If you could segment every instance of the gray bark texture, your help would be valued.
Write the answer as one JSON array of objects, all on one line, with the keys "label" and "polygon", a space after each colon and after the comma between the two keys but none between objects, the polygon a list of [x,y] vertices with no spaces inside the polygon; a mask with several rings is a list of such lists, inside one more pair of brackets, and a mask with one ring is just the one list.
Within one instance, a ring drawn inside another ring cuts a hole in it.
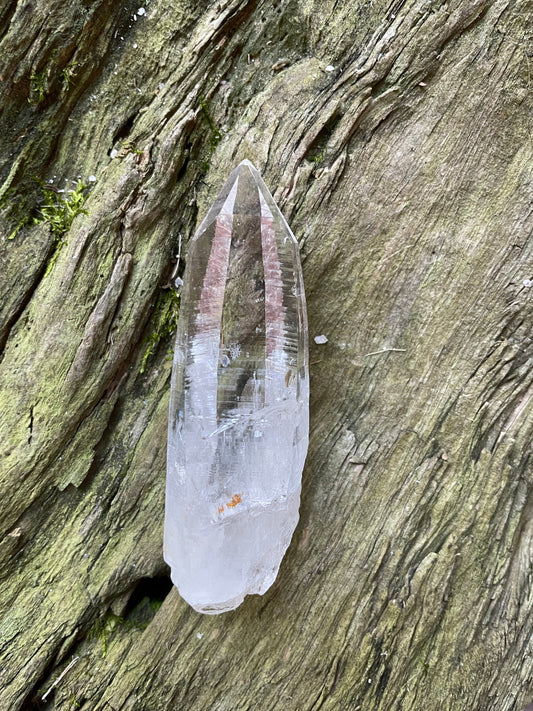
[{"label": "gray bark texture", "polygon": [[[173,0],[2,0],[0,21],[0,708],[99,711],[464,711],[520,711],[533,700],[533,434],[532,4],[523,0],[251,0]],[[172,345],[178,302],[169,284],[180,243],[185,260],[188,241],[232,168],[246,157],[260,170],[300,242],[311,335],[311,439],[304,476],[300,523],[275,585],[262,597],[250,596],[237,611],[210,618],[193,612],[171,586],[162,554],[166,435]]]}]

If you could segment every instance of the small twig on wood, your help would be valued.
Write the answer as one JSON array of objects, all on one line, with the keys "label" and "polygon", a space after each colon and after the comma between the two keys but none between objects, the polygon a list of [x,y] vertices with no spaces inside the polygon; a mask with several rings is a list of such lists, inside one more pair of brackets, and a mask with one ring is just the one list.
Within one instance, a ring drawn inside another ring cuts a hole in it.
[{"label": "small twig on wood", "polygon": [[407,349],[395,348],[387,348],[381,350],[364,354],[360,357],[364,357],[376,355],[388,352],[405,352],[406,350]]},{"label": "small twig on wood", "polygon": [[47,697],[54,688],[58,685],[61,680],[74,665],[79,661],[80,657],[78,656],[73,659],[59,676],[52,684],[42,697],[42,701],[45,701]]}]

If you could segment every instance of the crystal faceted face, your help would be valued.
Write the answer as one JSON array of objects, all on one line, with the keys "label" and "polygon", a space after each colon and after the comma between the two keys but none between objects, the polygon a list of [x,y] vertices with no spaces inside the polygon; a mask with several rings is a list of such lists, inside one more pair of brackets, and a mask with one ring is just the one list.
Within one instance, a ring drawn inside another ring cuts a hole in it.
[{"label": "crystal faceted face", "polygon": [[234,170],[195,235],[188,252],[173,364],[168,439],[164,556],[171,569],[171,577],[183,598],[198,612],[215,614],[235,609],[249,593],[263,594],[273,583],[298,521],[302,471],[308,446],[308,410],[309,390],[306,306],[297,242],[256,169],[246,159]]}]

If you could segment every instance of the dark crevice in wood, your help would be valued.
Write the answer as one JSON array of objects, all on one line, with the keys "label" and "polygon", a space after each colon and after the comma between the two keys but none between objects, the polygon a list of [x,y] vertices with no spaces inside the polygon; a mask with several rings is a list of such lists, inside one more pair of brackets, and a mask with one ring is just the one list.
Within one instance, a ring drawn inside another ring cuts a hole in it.
[{"label": "dark crevice in wood", "polygon": [[149,611],[143,610],[143,619],[147,622],[146,615],[151,618],[155,614],[158,604],[162,603],[170,592],[173,585],[169,575],[160,575],[158,576],[141,578],[135,586],[129,598],[123,614],[124,618],[129,619],[139,614],[141,608],[149,607]]},{"label": "dark crevice in wood", "polygon": [[4,36],[8,33],[10,24],[13,17],[16,11],[18,0],[12,0],[11,3],[6,4],[3,9],[0,13],[0,43]]},{"label": "dark crevice in wood", "polygon": [[135,112],[127,118],[113,135],[112,144],[124,141],[130,134],[136,119],[138,115],[138,112]]}]

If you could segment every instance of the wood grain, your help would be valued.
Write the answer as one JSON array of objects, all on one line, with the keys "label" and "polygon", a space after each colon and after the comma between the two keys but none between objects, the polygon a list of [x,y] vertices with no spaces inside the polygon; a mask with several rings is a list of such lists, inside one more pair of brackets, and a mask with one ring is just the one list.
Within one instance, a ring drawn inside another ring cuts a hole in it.
[{"label": "wood grain", "polygon": [[[533,699],[532,482],[533,399],[532,298],[531,2],[476,0],[324,3],[318,0],[123,3],[46,0],[12,0],[0,8],[0,265],[0,526],[0,708],[10,709],[154,710],[423,711],[520,711]],[[195,614],[170,587],[161,549],[171,337],[165,337],[140,373],[157,299],[164,296],[180,241],[186,244],[234,165],[246,157],[259,168],[300,242],[311,334],[311,436],[299,527],[275,585],[264,597],[248,599],[236,612],[212,618]],[[49,225],[35,222],[43,192],[35,178],[61,188],[81,179],[89,185],[84,213],[76,216],[48,275],[55,248]],[[315,346],[312,337],[324,333],[329,342]],[[67,86],[64,71],[76,72]]]}]

